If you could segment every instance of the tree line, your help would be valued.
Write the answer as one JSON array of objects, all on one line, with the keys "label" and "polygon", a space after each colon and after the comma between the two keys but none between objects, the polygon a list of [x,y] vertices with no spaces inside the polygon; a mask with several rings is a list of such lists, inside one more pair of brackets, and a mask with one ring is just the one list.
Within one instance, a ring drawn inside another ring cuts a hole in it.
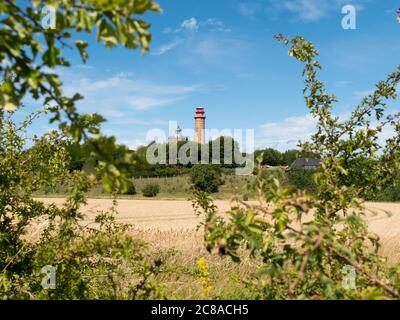
[{"label": "tree line", "polygon": [[[166,159],[165,163],[153,164],[149,163],[146,156],[149,148],[154,142],[152,142],[147,145],[140,146],[135,150],[129,150],[133,160],[129,169],[134,177],[154,177],[161,176],[166,177],[184,174],[197,163],[201,162],[201,145],[198,143],[198,154],[196,158],[197,162],[182,164],[177,160],[176,164],[170,164],[170,144],[166,144]],[[208,163],[213,163],[213,160],[219,162],[217,166],[227,169],[239,168],[240,164],[235,157],[235,152],[239,152],[242,157],[247,155],[244,153],[240,153],[239,143],[230,137],[223,136],[209,142],[206,147],[208,150]],[[254,160],[262,155],[261,165],[266,166],[290,166],[299,157],[311,158],[319,157],[315,154],[295,149],[291,149],[283,152],[272,148],[254,150]],[[70,142],[67,146],[70,155],[69,170],[83,170],[95,162],[96,160],[93,153],[91,144],[85,142],[80,144]],[[178,153],[187,142],[185,141],[178,141],[176,147]],[[218,140],[217,146],[220,146],[217,155],[213,149],[213,144]],[[112,156],[117,158],[123,155],[117,153]],[[228,145],[229,149],[225,149]],[[194,144],[196,142],[189,142]]]}]

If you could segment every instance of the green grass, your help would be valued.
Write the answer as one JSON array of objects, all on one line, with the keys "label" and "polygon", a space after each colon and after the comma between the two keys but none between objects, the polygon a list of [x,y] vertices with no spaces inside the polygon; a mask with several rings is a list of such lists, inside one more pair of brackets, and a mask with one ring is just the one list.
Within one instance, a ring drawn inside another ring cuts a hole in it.
[{"label": "green grass", "polygon": [[[187,199],[193,192],[189,175],[182,175],[184,176],[170,177],[144,178],[137,178],[133,179],[133,183],[136,189],[137,195],[120,195],[120,199],[150,199],[144,197],[142,194],[142,190],[146,184],[155,183],[160,186],[160,193],[152,199]],[[235,194],[243,194],[246,184],[250,181],[255,179],[255,177],[251,176],[224,175],[224,184],[219,187],[219,192],[214,194],[215,199],[225,199]],[[59,186],[53,190],[42,190],[36,193],[37,196],[54,197],[64,196],[67,192],[67,186]],[[111,195],[105,192],[100,182],[96,187],[91,190],[88,195],[91,198],[109,198]]]}]

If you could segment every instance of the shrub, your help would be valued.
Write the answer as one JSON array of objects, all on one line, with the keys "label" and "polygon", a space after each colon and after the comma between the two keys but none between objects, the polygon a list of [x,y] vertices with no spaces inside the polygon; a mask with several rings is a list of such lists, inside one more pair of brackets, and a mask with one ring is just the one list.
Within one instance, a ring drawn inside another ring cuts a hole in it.
[{"label": "shrub", "polygon": [[390,186],[383,189],[378,192],[377,193],[366,198],[366,200],[373,201],[384,201],[393,202],[400,201],[400,185],[395,185],[397,186]]},{"label": "shrub", "polygon": [[196,165],[191,169],[190,174],[191,181],[196,189],[204,192],[213,193],[218,192],[219,186],[223,184],[221,176],[221,172],[220,168],[210,165],[200,164]]},{"label": "shrub", "polygon": [[[96,185],[96,180],[84,172],[70,172],[68,168],[68,154],[65,147],[65,138],[55,131],[33,139],[33,147],[26,149],[26,140],[19,138],[26,136],[27,128],[33,121],[29,118],[17,126],[12,120],[2,124],[0,116],[0,211],[8,219],[0,219],[1,238],[0,245],[0,296],[5,299],[125,299],[156,298],[160,291],[147,280],[156,275],[159,263],[145,257],[146,244],[142,241],[135,239],[126,233],[127,226],[115,222],[115,210],[98,212],[95,219],[99,227],[95,229],[83,228],[80,224],[83,217],[77,211],[87,201],[86,194]],[[39,190],[55,190],[58,182],[64,179],[69,181],[68,195],[61,209],[52,204],[47,204],[35,199],[32,194]],[[56,286],[48,291],[43,284],[43,269],[46,265],[56,273]],[[130,284],[119,290],[115,290],[116,283],[128,283],[127,278]],[[37,219],[46,220],[47,225],[39,224]],[[37,233],[28,232],[35,229]],[[130,282],[133,277],[135,282]]]},{"label": "shrub", "polygon": [[137,193],[136,190],[136,189],[133,183],[130,183],[128,186],[128,188],[126,192],[123,194],[128,195],[135,195]]},{"label": "shrub", "polygon": [[160,191],[160,186],[157,184],[146,184],[142,191],[143,195],[146,197],[155,197]]}]

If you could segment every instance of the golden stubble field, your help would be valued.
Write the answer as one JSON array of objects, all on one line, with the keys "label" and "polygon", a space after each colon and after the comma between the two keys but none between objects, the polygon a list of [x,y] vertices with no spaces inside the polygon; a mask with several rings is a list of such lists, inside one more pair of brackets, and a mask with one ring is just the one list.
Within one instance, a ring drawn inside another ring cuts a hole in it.
[{"label": "golden stubble field", "polygon": [[[245,287],[243,287],[242,281],[258,270],[260,263],[244,254],[241,263],[237,264],[233,262],[227,257],[222,258],[215,254],[210,254],[205,250],[202,227],[197,231],[200,220],[194,213],[191,202],[183,200],[132,200],[118,199],[117,220],[120,222],[133,225],[131,231],[133,236],[149,243],[154,254],[164,256],[169,271],[159,275],[158,280],[165,285],[169,297],[177,299],[197,299],[202,296],[202,289],[196,271],[199,258],[205,257],[213,289],[211,294],[226,299],[248,298]],[[400,203],[367,203],[368,212],[366,217],[370,230],[380,235],[382,245],[381,253],[387,257],[390,264],[400,263]],[[81,209],[85,216],[82,224],[95,228],[94,217],[102,211],[106,211],[111,207],[112,201],[107,199],[89,199],[87,205]],[[229,200],[218,200],[214,202],[222,213],[229,210],[231,205]],[[53,203],[61,206],[65,199],[57,198],[38,199],[48,204]]]},{"label": "golden stubble field", "polygon": [[[166,286],[166,293],[170,299],[199,299],[203,294],[202,286],[197,275],[197,263],[201,257],[205,257],[212,284],[212,294],[227,299],[235,299],[245,294],[240,278],[244,279],[256,269],[258,262],[245,256],[240,264],[233,263],[229,257],[222,258],[215,254],[211,255],[206,251],[203,239],[203,233],[201,228],[197,232],[197,226],[200,220],[195,214],[189,201],[181,200],[129,200],[119,199],[117,221],[133,225],[131,232],[134,237],[144,240],[151,245],[151,251],[158,255],[162,253],[169,270],[159,275],[158,281]],[[99,212],[108,210],[112,204],[112,200],[102,199],[88,199],[88,205],[81,210],[86,214],[82,224],[91,227],[95,227],[94,219]],[[39,200],[47,204],[63,205],[64,199],[59,198],[40,198]],[[217,206],[222,210],[228,210],[230,206],[230,201],[216,201]]]},{"label": "golden stubble field", "polygon": [[[201,220],[194,214],[191,202],[184,200],[121,200],[118,200],[118,210],[117,221],[133,225],[136,233],[147,240],[158,246],[179,249],[184,251],[188,250],[193,251],[195,247],[202,248],[202,237],[201,230],[197,232],[196,227]],[[391,261],[400,261],[400,203],[365,203],[368,210],[366,219],[371,231],[377,233],[381,238],[383,246],[382,253],[390,258]],[[93,224],[95,216],[101,211],[105,211],[111,207],[111,200],[105,199],[88,199],[88,205],[82,209],[85,214],[85,218],[83,224],[89,226]],[[227,200],[217,200],[215,203],[222,213],[229,210],[231,203]],[[51,199],[39,199],[46,203],[54,203],[60,206],[64,200],[60,198]]]}]

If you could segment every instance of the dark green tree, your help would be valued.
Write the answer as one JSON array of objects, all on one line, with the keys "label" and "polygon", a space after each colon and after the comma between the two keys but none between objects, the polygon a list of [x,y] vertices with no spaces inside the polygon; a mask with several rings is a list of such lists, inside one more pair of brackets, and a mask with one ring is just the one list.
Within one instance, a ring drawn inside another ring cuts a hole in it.
[{"label": "dark green tree", "polygon": [[217,166],[213,165],[201,164],[197,164],[192,167],[190,171],[190,177],[193,184],[196,190],[200,190],[205,192],[212,193],[218,192],[219,187],[222,183],[222,174],[221,169]]},{"label": "dark green tree", "polygon": [[209,142],[209,149],[210,163],[220,164],[223,167],[230,168],[234,168],[238,167],[238,161],[241,155],[239,143],[231,137],[227,136],[222,136],[218,138]]},{"label": "dark green tree", "polygon": [[284,161],[283,156],[281,152],[272,148],[268,148],[264,150],[256,150],[255,153],[255,158],[256,158],[261,154],[263,154],[262,163],[262,165],[277,166],[285,164]]},{"label": "dark green tree", "polygon": [[300,153],[300,151],[295,149],[291,149],[284,152],[282,156],[283,156],[283,162],[284,164],[289,166],[299,157]]}]

